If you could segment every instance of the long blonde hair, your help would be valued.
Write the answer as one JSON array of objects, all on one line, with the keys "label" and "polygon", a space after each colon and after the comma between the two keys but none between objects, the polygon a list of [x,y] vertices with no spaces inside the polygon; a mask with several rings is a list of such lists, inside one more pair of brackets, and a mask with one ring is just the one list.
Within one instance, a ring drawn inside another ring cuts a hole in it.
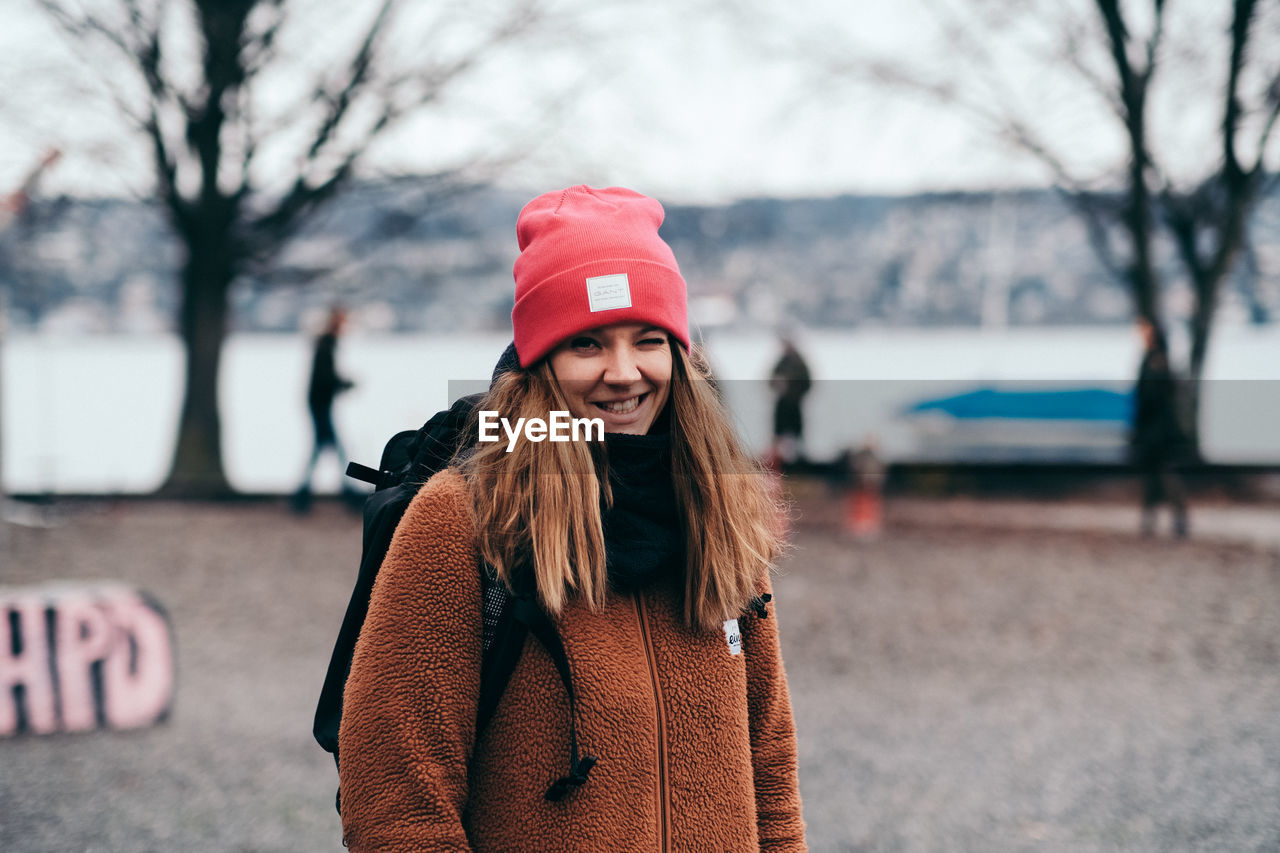
[{"label": "long blonde hair", "polygon": [[[604,444],[590,441],[544,442],[517,441],[508,453],[506,441],[477,444],[475,451],[458,462],[469,483],[475,509],[478,553],[510,587],[521,566],[531,566],[540,604],[556,615],[576,595],[593,608],[603,607],[608,590],[601,505],[612,503]],[[747,607],[780,549],[777,506],[767,493],[762,466],[744,450],[697,357],[687,358],[678,343],[670,341],[673,366],[669,404],[673,481],[686,544],[684,615],[689,625],[712,630]],[[547,418],[549,412],[570,410],[547,358],[530,368],[500,375],[477,409],[497,411],[514,423],[516,418]]]}]

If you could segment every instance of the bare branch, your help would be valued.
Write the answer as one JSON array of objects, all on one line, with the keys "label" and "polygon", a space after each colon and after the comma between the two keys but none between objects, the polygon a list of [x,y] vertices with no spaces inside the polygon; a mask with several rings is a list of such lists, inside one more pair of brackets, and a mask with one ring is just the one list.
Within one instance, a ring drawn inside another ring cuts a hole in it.
[{"label": "bare branch", "polygon": [[1114,115],[1123,120],[1125,113],[1123,101],[1117,96],[1114,86],[1084,62],[1082,48],[1085,42],[1077,30],[1069,30],[1065,33],[1064,48],[1059,54],[1061,60],[1076,72],[1079,76],[1102,101]]},{"label": "bare branch", "polygon": [[1161,202],[1164,218],[1174,238],[1174,244],[1193,281],[1198,281],[1205,276],[1205,267],[1198,250],[1198,236],[1197,210],[1206,199],[1206,188],[1202,185],[1184,197],[1179,195],[1170,187],[1166,185],[1161,194]]},{"label": "bare branch", "polygon": [[1271,136],[1280,118],[1280,78],[1273,82],[1271,89],[1276,92],[1269,111],[1264,121],[1262,130],[1259,137],[1255,162],[1250,172],[1258,177],[1266,172],[1265,163],[1265,155],[1270,143]]},{"label": "bare branch", "polygon": [[1159,47],[1162,38],[1164,22],[1164,0],[1155,0],[1153,7],[1154,14],[1153,31],[1147,42],[1146,49],[1146,74],[1151,74],[1155,69]]},{"label": "bare branch", "polygon": [[[305,165],[291,187],[275,207],[254,219],[247,231],[269,236],[268,243],[280,243],[307,213],[331,197],[348,178],[371,140],[407,115],[437,100],[449,85],[472,70],[498,47],[527,34],[540,18],[537,4],[522,3],[484,38],[453,60],[389,78],[381,83],[375,117],[355,138],[347,140],[341,152],[331,151],[332,143],[366,81],[373,48],[392,4],[386,0],[352,64],[352,80],[335,99],[306,155]],[[323,156],[336,162],[318,182],[312,182],[308,167],[318,163]]]},{"label": "bare branch", "polygon": [[1025,123],[1010,119],[1006,126],[1006,136],[1018,147],[1035,157],[1053,173],[1057,190],[1082,219],[1092,246],[1100,261],[1110,274],[1124,278],[1125,266],[1117,256],[1111,238],[1111,227],[1116,215],[1113,204],[1108,205],[1108,195],[1089,190],[1076,179],[1047,145],[1035,135]]},{"label": "bare branch", "polygon": [[[157,103],[167,100],[180,101],[179,97],[168,85],[159,71],[161,38],[158,22],[148,22],[135,0],[123,0],[130,26],[124,29],[112,26],[98,17],[90,14],[75,16],[68,12],[63,5],[53,0],[34,0],[68,36],[77,41],[100,40],[115,48],[130,67],[139,73],[153,101]],[[139,117],[111,82],[104,82],[116,102],[136,126],[144,129],[148,119]],[[139,39],[132,43],[126,36],[131,32]]]},{"label": "bare branch", "polygon": [[152,144],[154,169],[157,177],[158,193],[165,202],[173,217],[176,225],[185,234],[191,227],[192,211],[190,206],[177,190],[176,163],[171,156],[156,114],[153,108],[150,119],[144,123],[143,128]]},{"label": "bare branch", "polygon": [[[124,7],[128,15],[129,27],[125,29],[114,27],[98,17],[89,14],[78,16],[71,14],[63,5],[52,0],[35,0],[40,7],[66,35],[78,43],[101,41],[114,48],[139,75],[150,97],[141,113],[111,77],[107,76],[98,80],[124,120],[146,136],[152,149],[159,196],[167,204],[179,228],[189,225],[189,208],[177,191],[176,180],[177,164],[163,131],[160,115],[165,103],[179,100],[159,73],[160,39],[158,23],[148,23],[134,0],[124,0]],[[131,42],[126,36],[126,32],[137,36],[137,42]]]},{"label": "bare branch", "polygon": [[1114,65],[1120,82],[1120,97],[1126,112],[1125,123],[1133,121],[1136,113],[1141,116],[1141,103],[1143,95],[1139,87],[1141,76],[1134,71],[1129,60],[1128,50],[1129,34],[1120,10],[1118,0],[1096,0],[1097,7],[1102,16]]},{"label": "bare branch", "polygon": [[273,16],[259,32],[247,38],[242,47],[243,78],[246,82],[252,79],[277,58],[277,37],[287,18],[283,11],[284,7],[284,0],[265,0],[259,4],[257,8],[268,8]]},{"label": "bare branch", "polygon": [[1231,46],[1222,122],[1222,139],[1225,177],[1229,183],[1243,178],[1244,174],[1239,161],[1236,149],[1236,139],[1242,111],[1239,99],[1239,81],[1245,57],[1256,5],[1255,0],[1234,0],[1234,10],[1231,29]]},{"label": "bare branch", "polygon": [[1117,209],[1115,198],[1098,192],[1063,193],[1083,222],[1092,248],[1100,263],[1113,278],[1124,281],[1128,274],[1128,267],[1117,254],[1113,241],[1114,225],[1121,215]]},{"label": "bare branch", "polygon": [[63,5],[53,0],[33,0],[66,34],[78,39],[91,38],[101,38],[118,49],[131,63],[136,62],[136,50],[125,39],[121,33],[107,25],[95,16],[90,15],[76,16],[69,13]]},{"label": "bare branch", "polygon": [[[1241,167],[1236,150],[1236,139],[1242,114],[1238,88],[1256,9],[1255,0],[1235,0],[1231,31],[1231,47],[1227,84],[1225,89],[1222,128],[1223,158],[1221,172],[1205,181],[1191,199],[1194,205],[1187,205],[1171,225],[1178,234],[1179,243],[1188,242],[1182,257],[1194,256],[1194,268],[1188,260],[1197,286],[1203,289],[1202,298],[1212,299],[1219,282],[1225,275],[1244,240],[1247,216],[1257,195],[1258,173],[1253,170],[1247,173]],[[1207,261],[1200,258],[1197,236],[1201,223],[1207,223],[1214,229],[1216,238]],[[1269,127],[1264,127],[1263,138],[1269,133]],[[1212,305],[1205,305],[1203,310],[1212,311]]]},{"label": "bare branch", "polygon": [[330,94],[321,90],[316,93],[317,100],[328,104],[329,108],[306,154],[307,162],[313,161],[328,143],[347,114],[348,110],[369,80],[375,44],[381,34],[395,0],[383,0],[382,4],[353,59],[345,83],[338,92]]}]

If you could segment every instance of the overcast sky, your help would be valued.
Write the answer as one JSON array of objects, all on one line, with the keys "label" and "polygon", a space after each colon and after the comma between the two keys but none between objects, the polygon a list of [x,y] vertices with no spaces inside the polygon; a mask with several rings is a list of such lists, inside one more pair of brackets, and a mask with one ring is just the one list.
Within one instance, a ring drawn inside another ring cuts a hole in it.
[{"label": "overcast sky", "polygon": [[[1014,157],[956,117],[900,95],[818,83],[802,64],[777,59],[761,46],[770,33],[755,35],[715,14],[688,11],[704,4],[692,1],[681,4],[625,4],[625,11],[605,24],[601,44],[591,51],[586,78],[557,130],[545,132],[532,160],[506,174],[503,183],[531,190],[579,182],[628,185],[673,201],[716,201],[759,195],[824,196],[847,192],[903,193],[940,189],[1043,184],[1045,176],[1035,165]],[[122,145],[110,103],[85,86],[71,95],[61,72],[78,61],[29,0],[2,0],[7,24],[0,36],[0,193],[13,189],[45,148],[58,144],[68,155],[47,178],[45,191],[119,195],[146,184],[145,147]],[[383,141],[369,161],[372,167],[420,169],[423,139],[448,140],[463,149],[493,130],[477,130],[476,111],[488,106],[490,116],[517,114],[546,69],[517,58],[474,83],[450,109]],[[854,49],[884,55],[918,56],[936,48],[923,35],[930,20],[914,0],[832,2],[808,0],[785,8],[825,7],[847,28],[838,35]],[[1087,151],[1095,137],[1084,133],[1077,148]],[[1099,131],[1096,144],[1106,150],[1105,134]],[[283,85],[280,98],[292,97]]]}]

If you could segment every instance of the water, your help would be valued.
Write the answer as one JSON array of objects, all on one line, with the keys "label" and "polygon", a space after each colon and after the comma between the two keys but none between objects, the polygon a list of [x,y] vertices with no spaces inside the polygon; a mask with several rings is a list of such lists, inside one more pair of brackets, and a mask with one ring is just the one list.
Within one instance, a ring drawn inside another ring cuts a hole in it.
[{"label": "water", "polygon": [[[911,403],[987,385],[1006,388],[1130,388],[1139,357],[1138,342],[1128,327],[1001,330],[894,330],[806,333],[801,344],[817,381],[806,402],[807,450],[816,459],[828,458],[871,437],[886,459],[905,459],[973,452],[976,440],[1033,458],[1120,458],[1124,426],[1116,423],[1093,434],[1080,424],[978,423],[957,432],[952,424],[902,416]],[[163,481],[170,461],[181,392],[183,350],[174,337],[14,336],[4,342],[0,390],[0,472],[8,492],[134,493],[151,491]],[[358,384],[336,404],[335,421],[351,458],[375,465],[385,439],[398,430],[416,427],[458,395],[483,387],[508,337],[499,335],[373,337],[351,334],[339,349],[340,368]],[[311,342],[304,336],[236,335],[226,343],[221,391],[226,469],[233,485],[246,492],[282,492],[296,488],[310,450],[310,425],[304,401]],[[1206,457],[1220,463],[1280,463],[1280,327],[1225,327],[1218,330],[1208,367],[1201,427]],[[766,332],[710,335],[706,345],[729,407],[749,445],[760,451],[768,444],[771,400],[765,377],[778,354],[777,342]],[[335,462],[328,457],[317,472],[317,489],[334,490],[341,479]]]}]

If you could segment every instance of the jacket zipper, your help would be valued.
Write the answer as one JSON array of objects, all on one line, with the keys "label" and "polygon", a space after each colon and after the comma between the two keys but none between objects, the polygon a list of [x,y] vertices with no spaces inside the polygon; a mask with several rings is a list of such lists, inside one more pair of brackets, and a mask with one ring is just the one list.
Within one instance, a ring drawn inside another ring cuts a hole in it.
[{"label": "jacket zipper", "polygon": [[665,851],[670,850],[670,800],[667,776],[665,738],[665,710],[659,681],[656,657],[647,621],[646,611],[642,593],[636,593],[635,599],[641,634],[643,639],[651,677],[657,721],[657,746],[659,801],[659,838],[660,850]]}]

